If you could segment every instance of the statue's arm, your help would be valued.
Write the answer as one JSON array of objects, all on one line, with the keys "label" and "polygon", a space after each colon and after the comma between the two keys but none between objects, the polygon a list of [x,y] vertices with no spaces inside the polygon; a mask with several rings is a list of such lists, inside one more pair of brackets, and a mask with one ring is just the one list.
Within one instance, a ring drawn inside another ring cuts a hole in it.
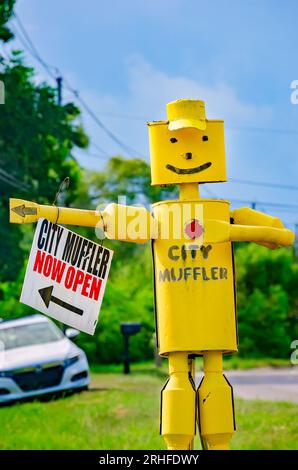
[{"label": "statue's arm", "polygon": [[45,218],[54,223],[66,225],[74,225],[88,227],[94,227],[98,230],[104,231],[106,236],[110,239],[128,241],[136,243],[145,243],[153,238],[157,238],[158,232],[158,222],[154,219],[146,208],[142,207],[121,205],[112,203],[106,206],[103,211],[85,210],[72,208],[42,205],[29,201],[17,199],[10,199],[10,222],[19,224],[36,222],[41,218]]},{"label": "statue's arm", "polygon": [[[237,233],[237,229],[240,236],[244,233],[243,226],[253,226],[255,229],[249,229],[252,239],[249,241],[255,241],[260,244],[272,249],[278,248],[278,246],[288,246],[293,244],[295,235],[291,231],[285,228],[281,220],[278,218],[250,208],[245,207],[243,208],[236,209],[230,214],[235,224],[241,226],[241,227],[235,229],[235,236]],[[256,241],[260,236],[262,237],[261,241]]]},{"label": "statue's arm", "polygon": [[291,230],[284,228],[283,224],[278,218],[247,208],[235,209],[231,214],[232,223],[214,220],[205,220],[204,224],[205,228],[205,243],[220,243],[230,241],[237,241],[254,242],[265,246],[272,249],[282,246],[290,246],[294,243],[295,235]]}]

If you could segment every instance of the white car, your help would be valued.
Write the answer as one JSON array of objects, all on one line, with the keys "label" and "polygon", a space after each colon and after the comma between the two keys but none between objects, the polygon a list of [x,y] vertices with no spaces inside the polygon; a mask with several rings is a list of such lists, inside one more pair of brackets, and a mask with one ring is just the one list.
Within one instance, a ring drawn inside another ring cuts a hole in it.
[{"label": "white car", "polygon": [[85,389],[90,382],[88,362],[84,351],[75,345],[70,339],[78,335],[78,331],[71,328],[66,329],[65,334],[47,317],[40,315],[34,315],[17,319],[0,321],[0,403],[26,398],[48,393],[52,393],[66,390]]}]

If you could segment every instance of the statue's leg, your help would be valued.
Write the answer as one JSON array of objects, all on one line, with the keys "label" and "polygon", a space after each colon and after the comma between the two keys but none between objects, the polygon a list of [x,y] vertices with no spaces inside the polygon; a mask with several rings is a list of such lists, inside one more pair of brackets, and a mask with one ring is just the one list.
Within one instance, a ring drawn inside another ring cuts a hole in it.
[{"label": "statue's leg", "polygon": [[[189,376],[195,390],[195,357],[193,356],[189,356],[188,358]],[[189,446],[189,450],[193,450],[194,448],[194,436]]]},{"label": "statue's leg", "polygon": [[223,374],[222,365],[222,352],[218,351],[206,351],[203,356],[204,358],[204,376],[198,388],[198,417],[201,439],[204,448],[211,450],[229,449],[229,444],[235,429],[233,393],[232,387]]},{"label": "statue's leg", "polygon": [[161,406],[161,433],[165,440],[169,450],[186,450],[190,449],[195,433],[195,410],[196,394],[194,385],[189,372],[188,353],[184,352],[173,352],[168,355],[170,377],[162,391]]}]

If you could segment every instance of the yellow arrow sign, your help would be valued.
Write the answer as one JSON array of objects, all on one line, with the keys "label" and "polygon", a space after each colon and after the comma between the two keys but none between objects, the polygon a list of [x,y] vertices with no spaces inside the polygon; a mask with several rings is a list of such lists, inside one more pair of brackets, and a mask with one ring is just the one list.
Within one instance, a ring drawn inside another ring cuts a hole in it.
[{"label": "yellow arrow sign", "polygon": [[41,218],[45,218],[53,223],[75,225],[89,227],[98,227],[103,225],[103,217],[100,216],[100,213],[95,211],[61,207],[44,205],[40,205],[33,202],[24,200],[11,198],[10,201],[10,222],[19,224],[36,222]]}]

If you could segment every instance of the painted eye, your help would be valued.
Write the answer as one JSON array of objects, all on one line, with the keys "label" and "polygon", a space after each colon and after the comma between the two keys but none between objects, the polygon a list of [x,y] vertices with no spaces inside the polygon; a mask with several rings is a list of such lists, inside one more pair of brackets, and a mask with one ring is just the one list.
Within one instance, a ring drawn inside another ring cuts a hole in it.
[{"label": "painted eye", "polygon": [[170,138],[170,142],[172,143],[176,143],[177,141],[177,139],[173,137],[174,138]]},{"label": "painted eye", "polygon": [[208,136],[204,135],[203,137],[202,135],[202,140],[204,141],[208,141]]}]

